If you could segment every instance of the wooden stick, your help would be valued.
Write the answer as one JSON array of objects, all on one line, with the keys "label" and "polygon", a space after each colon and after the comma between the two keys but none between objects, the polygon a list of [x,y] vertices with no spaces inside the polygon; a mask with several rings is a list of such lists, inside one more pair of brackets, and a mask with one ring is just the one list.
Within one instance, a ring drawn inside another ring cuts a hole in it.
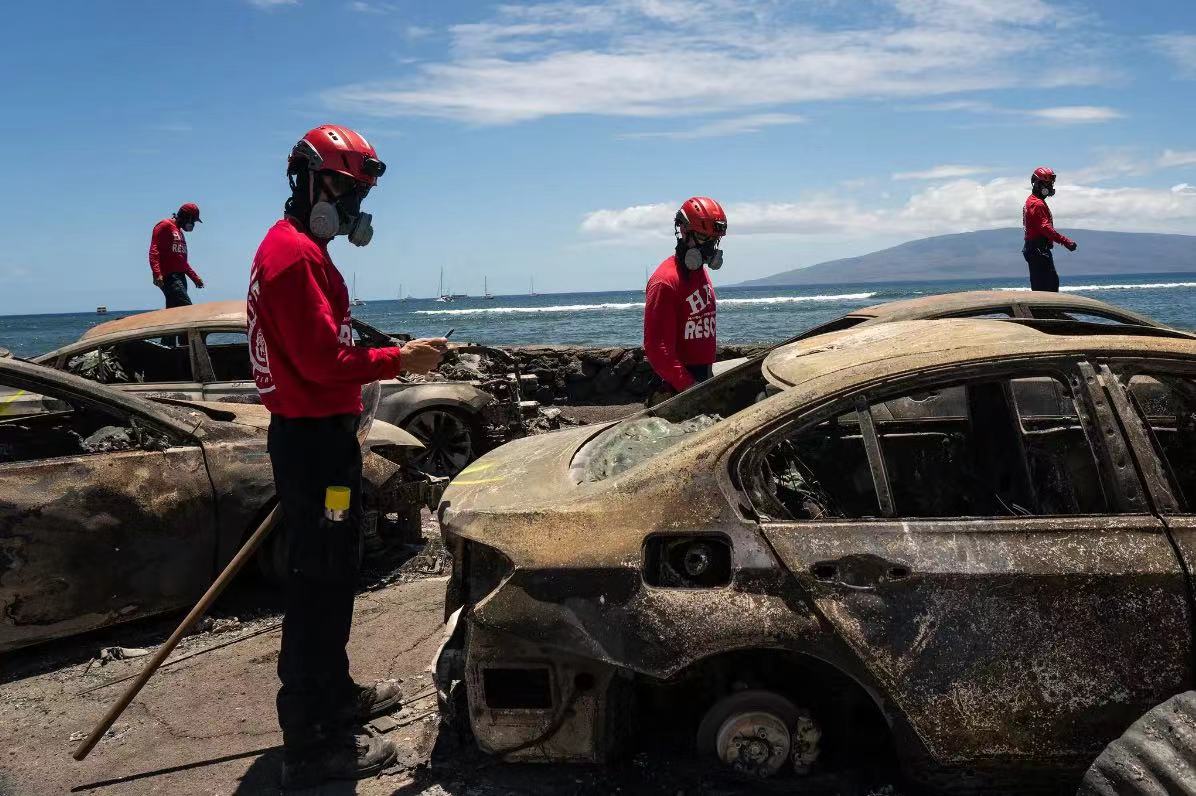
[{"label": "wooden stick", "polygon": [[280,508],[276,505],[204,594],[166,642],[158,649],[137,678],[126,690],[84,741],[73,752],[74,759],[81,761],[86,757],[175,648],[187,632],[208,609],[255,551],[276,523]]}]

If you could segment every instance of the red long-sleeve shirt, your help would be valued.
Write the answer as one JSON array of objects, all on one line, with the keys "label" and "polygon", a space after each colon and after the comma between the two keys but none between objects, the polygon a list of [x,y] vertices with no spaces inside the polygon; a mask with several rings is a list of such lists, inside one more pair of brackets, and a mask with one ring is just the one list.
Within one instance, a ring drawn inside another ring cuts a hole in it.
[{"label": "red long-sleeve shirt", "polygon": [[1048,205],[1042,198],[1032,194],[1027,199],[1023,209],[1023,223],[1026,241],[1036,241],[1045,240],[1052,244],[1057,243],[1069,248],[1072,244],[1072,240],[1056,231],[1053,225],[1053,217]]},{"label": "red long-sleeve shirt", "polygon": [[680,391],[692,386],[695,380],[685,365],[711,365],[716,359],[716,296],[706,268],[692,271],[679,267],[672,255],[661,263],[648,281],[644,317],[644,347],[646,356],[656,373],[673,388]]},{"label": "red long-sleeve shirt", "polygon": [[149,250],[149,263],[154,279],[159,279],[168,274],[181,272],[186,274],[197,286],[201,279],[188,263],[188,253],[186,240],[183,232],[172,217],[158,221],[153,230]]},{"label": "red long-sleeve shirt", "polygon": [[362,412],[360,386],[372,381],[396,377],[400,369],[400,348],[359,348],[352,345],[348,292],[343,278],[330,259],[325,245],[304,233],[294,221],[285,217],[271,228],[260,245],[253,262],[247,304],[250,357],[256,385],[264,405],[273,413],[287,417],[321,417]]}]

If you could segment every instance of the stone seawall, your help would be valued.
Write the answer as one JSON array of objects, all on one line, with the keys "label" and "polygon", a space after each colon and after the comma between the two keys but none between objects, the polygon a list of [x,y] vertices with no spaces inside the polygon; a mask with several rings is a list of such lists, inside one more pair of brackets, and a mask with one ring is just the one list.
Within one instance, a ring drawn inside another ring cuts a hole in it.
[{"label": "stone seawall", "polygon": [[[662,384],[652,370],[641,347],[615,347],[605,348],[561,345],[536,346],[504,346],[503,350],[516,358],[523,373],[536,375],[540,385],[537,394],[524,396],[540,401],[543,405],[562,404],[623,404],[643,401]],[[754,355],[768,349],[767,344],[720,346],[718,360]]]}]

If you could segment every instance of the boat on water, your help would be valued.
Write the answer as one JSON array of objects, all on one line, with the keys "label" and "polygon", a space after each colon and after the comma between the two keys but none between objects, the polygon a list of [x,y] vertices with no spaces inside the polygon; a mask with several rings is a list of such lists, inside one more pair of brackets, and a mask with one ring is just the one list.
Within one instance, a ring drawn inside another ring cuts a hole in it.
[{"label": "boat on water", "polygon": [[445,293],[444,286],[444,270],[441,266],[440,273],[439,296],[434,300],[437,302],[451,302],[456,298],[449,294]]},{"label": "boat on water", "polygon": [[401,302],[405,302],[410,300],[410,296],[404,294],[403,287],[402,283],[400,283],[398,293],[398,300]]},{"label": "boat on water", "polygon": [[529,296],[537,296],[538,294],[534,288],[534,277],[529,277]]},{"label": "boat on water", "polygon": [[491,300],[496,297],[488,291],[488,282],[486,277],[484,277],[484,288],[483,292],[482,299],[487,300]]},{"label": "boat on water", "polygon": [[96,307],[96,314],[102,315],[108,313],[108,309],[105,305],[101,305]]},{"label": "boat on water", "polygon": [[354,273],[352,286],[353,286],[350,303],[351,306],[367,306],[364,301],[357,297],[356,284],[356,274]]}]

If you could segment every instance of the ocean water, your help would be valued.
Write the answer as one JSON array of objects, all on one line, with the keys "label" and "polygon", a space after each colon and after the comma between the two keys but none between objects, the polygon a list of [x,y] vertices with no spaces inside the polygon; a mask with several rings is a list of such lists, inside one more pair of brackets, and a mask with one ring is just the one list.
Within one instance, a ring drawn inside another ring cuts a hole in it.
[{"label": "ocean water", "polygon": [[[371,300],[353,310],[355,316],[386,331],[411,333],[418,336],[439,336],[453,329],[453,340],[497,344],[530,344],[553,343],[600,345],[633,345],[641,342],[643,299],[641,290],[608,292],[499,296],[492,300],[470,297],[443,304],[429,299]],[[867,305],[931,294],[976,289],[1025,289],[1025,279],[983,279],[979,280],[853,284],[849,283],[796,287],[718,288],[718,335],[721,343],[783,340],[804,329]],[[1135,310],[1178,328],[1196,328],[1196,274],[1171,274],[1077,277],[1063,284],[1062,291],[1082,294]],[[0,345],[19,356],[32,356],[72,342],[92,325],[143,310],[134,310],[98,316],[93,313],[11,316],[0,317]]]}]

